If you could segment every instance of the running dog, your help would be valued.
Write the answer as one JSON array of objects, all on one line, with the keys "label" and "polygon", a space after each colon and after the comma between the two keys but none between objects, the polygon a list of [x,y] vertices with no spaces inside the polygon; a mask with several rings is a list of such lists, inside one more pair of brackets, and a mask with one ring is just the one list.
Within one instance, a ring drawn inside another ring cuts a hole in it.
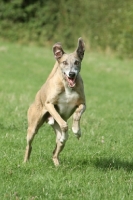
[{"label": "running dog", "polygon": [[24,161],[25,163],[30,157],[32,148],[31,144],[35,135],[44,122],[49,123],[53,128],[55,132],[56,136],[56,146],[53,152],[53,161],[56,167],[59,165],[59,154],[63,149],[68,138],[68,128],[67,121],[73,113],[72,131],[78,139],[81,137],[80,122],[81,115],[82,115],[86,108],[85,103],[85,98],[83,82],[79,72],[80,72],[81,68],[81,64],[84,54],[85,49],[85,45],[81,37],[78,40],[78,44],[77,48],[74,52],[69,54],[65,53],[60,43],[56,43],[53,47],[53,52],[56,59],[56,62],[53,69],[48,77],[46,81],[39,91],[37,92],[34,103],[29,107],[28,114],[28,121],[27,140],[27,144]]}]

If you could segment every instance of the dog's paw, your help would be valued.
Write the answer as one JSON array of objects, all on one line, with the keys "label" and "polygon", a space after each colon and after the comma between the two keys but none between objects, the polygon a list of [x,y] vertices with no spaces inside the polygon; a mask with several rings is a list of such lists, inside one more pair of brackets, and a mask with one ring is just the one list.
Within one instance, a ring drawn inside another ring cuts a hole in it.
[{"label": "dog's paw", "polygon": [[75,135],[79,134],[80,135],[81,134],[81,130],[78,128],[72,127],[72,130]]},{"label": "dog's paw", "polygon": [[67,122],[64,121],[60,126],[61,130],[64,132],[66,132],[68,130],[68,126]]},{"label": "dog's paw", "polygon": [[59,162],[58,158],[53,157],[53,161],[55,166],[58,167],[59,166]]},{"label": "dog's paw", "polygon": [[74,127],[72,127],[72,130],[75,135],[77,138],[78,140],[81,136],[81,130]]},{"label": "dog's paw", "polygon": [[66,135],[62,135],[59,140],[61,143],[65,143],[68,138],[68,134],[64,134]]},{"label": "dog's paw", "polygon": [[63,137],[61,137],[60,140],[61,143],[64,143],[65,142],[65,138]]},{"label": "dog's paw", "polygon": [[46,122],[50,125],[53,125],[54,123],[54,119],[51,115],[48,119],[48,122]]}]

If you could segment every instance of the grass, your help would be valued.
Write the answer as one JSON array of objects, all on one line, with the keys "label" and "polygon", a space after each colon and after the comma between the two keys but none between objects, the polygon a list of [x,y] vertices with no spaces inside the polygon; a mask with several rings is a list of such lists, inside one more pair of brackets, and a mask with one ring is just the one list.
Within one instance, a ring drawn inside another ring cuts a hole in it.
[{"label": "grass", "polygon": [[[112,57],[104,56],[100,54],[86,52],[82,67],[81,73],[84,80],[85,90],[86,95],[87,109],[82,118],[82,137],[80,141],[77,141],[70,129],[69,134],[69,139],[64,150],[61,155],[61,164],[58,168],[54,167],[51,157],[55,141],[55,137],[52,130],[48,125],[44,125],[40,130],[33,143],[33,149],[30,162],[25,165],[23,160],[26,143],[26,135],[27,123],[26,112],[36,93],[43,83],[51,70],[54,63],[54,59],[51,50],[32,46],[30,47],[7,43],[0,42],[0,123],[0,144],[1,148],[0,155],[0,180],[1,178],[0,191],[2,200],[34,200],[32,199],[49,200],[108,200],[133,200],[133,160],[132,156],[133,148],[133,135],[133,88],[133,60],[122,60]],[[71,120],[68,124],[71,125]]]}]

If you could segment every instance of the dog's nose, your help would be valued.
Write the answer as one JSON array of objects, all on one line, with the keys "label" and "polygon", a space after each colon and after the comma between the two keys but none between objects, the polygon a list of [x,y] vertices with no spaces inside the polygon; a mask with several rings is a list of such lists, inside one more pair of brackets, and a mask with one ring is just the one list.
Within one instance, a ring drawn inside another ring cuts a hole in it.
[{"label": "dog's nose", "polygon": [[74,78],[75,77],[75,73],[73,72],[69,72],[69,76],[70,78]]}]

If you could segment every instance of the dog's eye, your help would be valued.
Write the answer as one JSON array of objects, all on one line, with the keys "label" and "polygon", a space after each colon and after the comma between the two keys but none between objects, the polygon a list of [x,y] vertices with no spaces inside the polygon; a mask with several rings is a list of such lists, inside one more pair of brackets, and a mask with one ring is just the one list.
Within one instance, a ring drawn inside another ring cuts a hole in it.
[{"label": "dog's eye", "polygon": [[64,66],[65,65],[68,65],[67,61],[63,61]]},{"label": "dog's eye", "polygon": [[77,59],[74,64],[77,65],[81,64],[80,63]]}]

